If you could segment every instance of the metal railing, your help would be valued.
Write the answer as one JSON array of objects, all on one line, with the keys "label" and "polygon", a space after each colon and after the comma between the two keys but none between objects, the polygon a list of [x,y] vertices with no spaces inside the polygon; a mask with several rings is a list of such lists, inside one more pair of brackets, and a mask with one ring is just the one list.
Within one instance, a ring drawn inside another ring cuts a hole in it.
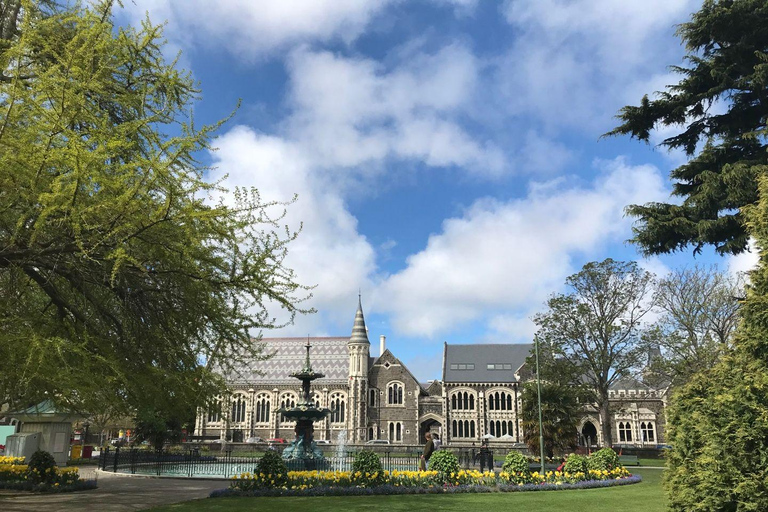
[{"label": "metal railing", "polygon": [[[119,473],[139,474],[160,476],[209,477],[227,478],[247,472],[255,472],[260,458],[263,452],[241,453],[234,454],[228,451],[218,453],[206,453],[199,450],[187,450],[183,452],[163,450],[159,451],[119,448],[106,449],[101,452],[99,460],[99,469]],[[289,470],[326,470],[349,471],[353,468],[354,454],[340,457],[331,456],[315,461],[286,461]],[[387,452],[379,455],[384,470],[418,470],[419,455],[415,453],[407,454]]]}]

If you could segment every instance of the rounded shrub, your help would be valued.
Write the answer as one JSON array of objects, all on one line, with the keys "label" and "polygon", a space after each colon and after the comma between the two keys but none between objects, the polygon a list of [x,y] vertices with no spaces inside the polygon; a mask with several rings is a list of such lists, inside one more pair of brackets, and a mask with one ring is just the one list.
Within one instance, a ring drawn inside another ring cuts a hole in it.
[{"label": "rounded shrub", "polygon": [[357,453],[353,462],[352,470],[353,474],[359,474],[358,481],[364,485],[378,485],[384,482],[384,473],[379,456],[375,452],[368,450],[363,450]]},{"label": "rounded shrub", "polygon": [[55,458],[47,451],[38,450],[32,454],[28,463],[28,479],[36,483],[52,484],[55,480],[57,476]]},{"label": "rounded shrub", "polygon": [[568,473],[582,473],[586,474],[588,469],[588,460],[586,456],[575,454],[570,454],[567,458],[563,466],[563,472]]},{"label": "rounded shrub", "polygon": [[607,447],[599,450],[591,454],[587,460],[588,470],[610,470],[620,466],[619,457],[613,449]]},{"label": "rounded shrub", "polygon": [[257,472],[271,478],[264,480],[267,487],[277,487],[282,486],[288,481],[288,471],[285,462],[280,455],[275,451],[268,451],[259,459],[257,466]]},{"label": "rounded shrub", "polygon": [[458,474],[460,468],[458,459],[455,454],[447,450],[438,450],[432,454],[429,460],[429,470],[437,471],[446,475]]},{"label": "rounded shrub", "polygon": [[509,474],[512,474],[530,471],[528,459],[522,453],[515,451],[510,451],[505,458],[504,465],[503,463],[502,471]]}]

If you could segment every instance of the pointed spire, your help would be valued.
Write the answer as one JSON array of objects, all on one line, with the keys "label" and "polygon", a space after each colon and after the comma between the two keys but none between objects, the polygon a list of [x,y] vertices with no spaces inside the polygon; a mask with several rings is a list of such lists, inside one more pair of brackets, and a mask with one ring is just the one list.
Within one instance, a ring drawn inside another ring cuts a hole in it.
[{"label": "pointed spire", "polygon": [[358,308],[356,313],[350,341],[352,343],[369,343],[362,307],[361,298],[361,294],[359,294],[359,299]]}]

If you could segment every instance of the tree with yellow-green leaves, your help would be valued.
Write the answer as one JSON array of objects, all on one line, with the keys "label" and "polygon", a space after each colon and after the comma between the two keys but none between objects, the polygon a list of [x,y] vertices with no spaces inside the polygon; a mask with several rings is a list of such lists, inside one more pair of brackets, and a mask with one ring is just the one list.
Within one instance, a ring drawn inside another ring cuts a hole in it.
[{"label": "tree with yellow-green leaves", "polygon": [[287,205],[262,202],[256,190],[227,191],[205,180],[206,169],[195,156],[209,149],[217,125],[197,127],[192,120],[192,108],[198,92],[189,75],[163,57],[161,28],[145,21],[139,29],[114,26],[111,1],[69,7],[21,0],[0,1],[0,289],[0,402],[15,408],[50,398],[62,406],[92,412],[107,403],[121,412],[135,412],[139,407],[172,411],[177,404],[201,404],[223,389],[212,369],[226,370],[230,364],[262,355],[260,344],[249,335],[274,326],[276,308],[295,316],[308,292],[284,264],[287,248],[297,233],[279,224]]}]

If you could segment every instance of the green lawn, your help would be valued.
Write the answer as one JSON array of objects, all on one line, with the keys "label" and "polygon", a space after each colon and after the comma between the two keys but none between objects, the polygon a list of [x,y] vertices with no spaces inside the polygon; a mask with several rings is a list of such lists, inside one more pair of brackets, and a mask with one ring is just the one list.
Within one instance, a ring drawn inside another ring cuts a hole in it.
[{"label": "green lawn", "polygon": [[533,510],[540,512],[598,512],[629,511],[661,512],[666,510],[666,501],[660,483],[662,470],[633,470],[644,478],[642,483],[619,487],[596,489],[560,491],[453,495],[375,496],[365,497],[259,498],[222,498],[199,500],[159,508],[151,509],[155,512],[227,511],[232,512],[259,510],[259,512],[328,512],[359,511],[414,512],[418,511],[465,512],[469,510],[504,510],[508,509]]},{"label": "green lawn", "polygon": [[639,458],[639,462],[641,466],[658,467],[665,467],[666,463],[665,459],[661,458]]}]

